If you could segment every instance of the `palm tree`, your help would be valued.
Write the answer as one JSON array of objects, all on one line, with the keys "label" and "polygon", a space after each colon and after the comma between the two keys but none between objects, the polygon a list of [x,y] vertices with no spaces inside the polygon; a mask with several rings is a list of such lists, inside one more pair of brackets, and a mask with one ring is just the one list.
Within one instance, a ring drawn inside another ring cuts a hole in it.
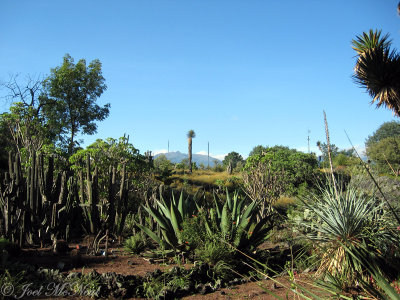
[{"label": "palm tree", "polygon": [[390,50],[391,42],[388,34],[381,37],[381,30],[371,30],[367,33],[363,32],[362,36],[358,36],[352,42],[353,48],[357,53],[357,60],[353,77],[358,84],[365,88],[373,99],[371,103],[377,102],[377,107],[385,106],[393,111],[396,116],[400,117],[400,55],[394,50]]},{"label": "palm tree", "polygon": [[189,130],[188,134],[187,132],[188,144],[188,148],[189,166],[189,173],[192,173],[192,139],[195,138],[196,135],[194,131],[193,130]]}]

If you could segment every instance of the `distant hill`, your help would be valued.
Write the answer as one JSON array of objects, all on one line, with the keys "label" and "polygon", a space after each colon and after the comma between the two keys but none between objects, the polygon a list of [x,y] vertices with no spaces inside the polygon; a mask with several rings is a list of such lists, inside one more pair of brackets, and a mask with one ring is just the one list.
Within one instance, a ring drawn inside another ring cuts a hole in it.
[{"label": "distant hill", "polygon": [[[183,159],[187,159],[188,158],[188,154],[182,153],[178,151],[175,152],[163,153],[162,153],[155,155],[154,158],[156,158],[161,155],[165,155],[167,159],[171,161],[173,163],[180,163]],[[198,165],[203,164],[207,167],[208,161],[208,155],[194,154],[192,156],[192,161],[196,163]],[[214,166],[214,161],[216,161],[220,164],[222,164],[222,161],[218,159],[214,158],[210,156],[210,157],[209,161],[210,167]]]}]

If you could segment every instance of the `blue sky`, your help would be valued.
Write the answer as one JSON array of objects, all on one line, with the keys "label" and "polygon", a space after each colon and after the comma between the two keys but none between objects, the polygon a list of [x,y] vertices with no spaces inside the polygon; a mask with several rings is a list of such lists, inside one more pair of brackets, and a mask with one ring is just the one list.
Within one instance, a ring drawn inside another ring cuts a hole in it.
[{"label": "blue sky", "polygon": [[[234,150],[246,157],[255,145],[284,145],[307,152],[307,134],[309,129],[312,151],[318,140],[324,141],[323,109],[327,114],[332,143],[342,148],[351,147],[344,133],[345,129],[356,146],[363,147],[365,139],[383,123],[394,119],[390,111],[371,106],[369,96],[351,78],[355,60],[350,40],[364,31],[377,28],[391,35],[394,47],[400,49],[400,21],[396,9],[398,0],[306,1],[222,1],[208,0],[154,1],[43,1],[20,0],[0,2],[0,80],[7,80],[11,74],[46,76],[52,68],[61,65],[63,56],[68,53],[77,61],[82,58],[87,60],[100,59],[108,88],[99,100],[99,104],[111,103],[110,117],[98,124],[98,134],[84,137],[86,146],[98,138],[119,137],[125,133],[130,135],[130,140],[142,153],[149,149],[155,152],[166,150],[169,141],[171,151],[187,152],[186,133],[192,128],[197,135],[193,142],[193,153],[206,152],[209,141],[211,154],[218,157]],[[0,105],[2,112],[9,107],[2,101]]]}]

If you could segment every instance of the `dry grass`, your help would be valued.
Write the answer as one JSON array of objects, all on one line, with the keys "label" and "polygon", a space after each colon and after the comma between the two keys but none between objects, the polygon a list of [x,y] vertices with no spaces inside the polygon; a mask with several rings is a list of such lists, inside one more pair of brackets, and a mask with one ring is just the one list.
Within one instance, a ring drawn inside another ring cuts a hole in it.
[{"label": "dry grass", "polygon": [[276,207],[287,207],[296,203],[296,199],[292,197],[282,196],[274,203],[275,208]]},{"label": "dry grass", "polygon": [[213,185],[218,186],[216,182],[219,181],[218,180],[227,184],[231,181],[235,180],[235,178],[241,179],[241,175],[237,173],[231,175],[226,172],[216,172],[209,170],[197,170],[190,174],[173,174],[170,178],[174,181],[178,180],[183,182],[187,181],[192,183],[196,185],[196,184],[201,185]]}]

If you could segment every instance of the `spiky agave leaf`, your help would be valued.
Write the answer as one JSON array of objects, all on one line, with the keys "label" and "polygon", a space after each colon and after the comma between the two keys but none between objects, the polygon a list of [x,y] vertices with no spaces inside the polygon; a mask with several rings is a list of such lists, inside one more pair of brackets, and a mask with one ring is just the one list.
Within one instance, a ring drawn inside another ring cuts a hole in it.
[{"label": "spiky agave leaf", "polygon": [[186,213],[185,209],[186,205],[184,205],[186,201],[183,198],[183,192],[182,190],[178,201],[178,209],[180,214],[182,218],[185,218],[186,217]]},{"label": "spiky agave leaf", "polygon": [[178,210],[175,205],[174,206],[171,202],[171,206],[170,213],[171,211],[171,216],[170,220],[176,236],[179,243],[181,242],[180,237],[180,233],[182,221],[183,221]]},{"label": "spiky agave leaf", "polygon": [[237,191],[236,190],[233,196],[233,200],[232,215],[232,221],[236,221],[237,223],[237,219],[240,214],[241,210],[240,210],[241,208],[239,199],[239,195]]},{"label": "spiky agave leaf", "polygon": [[238,233],[234,242],[235,247],[239,249],[248,249],[251,251],[258,247],[268,236],[268,234],[274,226],[272,224],[266,225],[270,221],[270,217],[266,217],[257,222],[258,223],[253,222],[248,224],[247,228],[239,228]]},{"label": "spiky agave leaf", "polygon": [[165,216],[161,215],[157,210],[150,206],[149,207],[143,206],[143,207],[147,213],[148,212],[150,216],[152,216],[155,220],[160,226],[162,228],[166,230],[170,229],[171,228],[168,223],[168,221]]},{"label": "spiky agave leaf", "polygon": [[220,225],[220,230],[224,237],[226,236],[230,228],[229,223],[231,223],[231,221],[228,217],[229,213],[229,209],[228,202],[225,202],[225,203],[222,210]]},{"label": "spiky agave leaf", "polygon": [[367,291],[379,299],[392,300],[400,300],[400,294],[393,288],[388,281],[370,260],[368,260],[369,256],[363,249],[358,249],[354,247],[349,248],[345,245],[342,245],[343,247],[350,256],[366,269],[367,269],[376,283],[377,288],[373,285],[371,285],[369,281],[365,281],[363,277],[359,276],[358,280]]},{"label": "spiky agave leaf", "polygon": [[[139,226],[143,231],[159,244],[165,247],[171,248],[175,251],[181,251],[185,246],[181,239],[181,230],[183,219],[190,217],[200,211],[200,208],[195,200],[191,201],[188,196],[185,200],[182,192],[179,199],[175,199],[173,192],[170,199],[164,199],[162,195],[162,191],[160,188],[160,200],[155,201],[157,207],[153,207],[148,204],[144,208],[147,213],[155,220],[160,227],[161,231],[161,235],[153,232],[147,227],[145,231],[143,226]],[[163,244],[159,242],[163,240]]]},{"label": "spiky agave leaf", "polygon": [[213,197],[214,201],[215,209],[218,219],[220,219],[221,218],[222,208],[223,207],[218,201],[216,198],[216,194],[214,192]]},{"label": "spiky agave leaf", "polygon": [[[211,235],[215,234],[217,230],[225,240],[225,242],[232,244],[236,248],[246,251],[256,248],[259,244],[263,242],[272,227],[266,225],[270,219],[268,216],[256,222],[259,204],[258,202],[252,201],[249,205],[245,206],[244,204],[245,199],[240,199],[237,192],[232,196],[227,192],[226,200],[222,208],[220,204],[214,196],[214,200],[215,204],[214,208],[210,209],[210,219],[205,221],[205,226],[208,234]],[[249,235],[250,229],[252,227],[252,234]]]},{"label": "spiky agave leaf", "polygon": [[258,205],[258,203],[254,201],[249,205],[248,205],[242,213],[240,217],[240,221],[239,226],[242,228],[246,228],[250,222],[252,218],[255,218],[256,216],[256,208]]},{"label": "spiky agave leaf", "polygon": [[163,203],[157,200],[156,199],[156,203],[159,209],[161,214],[167,219],[170,219],[171,217],[170,211],[168,205],[167,207],[165,202]]},{"label": "spiky agave leaf", "polygon": [[153,232],[148,228],[138,223],[135,224],[152,239],[157,243],[162,246],[166,247],[166,245],[164,241],[160,238]]}]

